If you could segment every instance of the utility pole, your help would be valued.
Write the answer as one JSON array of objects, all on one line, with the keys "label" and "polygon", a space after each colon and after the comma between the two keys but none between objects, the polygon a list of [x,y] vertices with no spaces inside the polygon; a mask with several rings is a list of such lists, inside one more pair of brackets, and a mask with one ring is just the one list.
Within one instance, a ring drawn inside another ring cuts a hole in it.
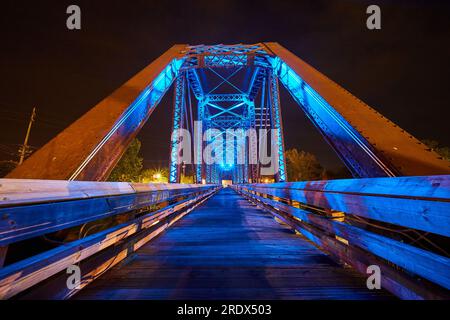
[{"label": "utility pole", "polygon": [[36,113],[36,109],[37,108],[33,107],[32,113],[30,118],[28,126],[27,131],[24,142],[20,150],[20,157],[18,165],[20,165],[23,163],[27,149],[28,149],[28,142],[31,129],[32,125],[35,120]]}]

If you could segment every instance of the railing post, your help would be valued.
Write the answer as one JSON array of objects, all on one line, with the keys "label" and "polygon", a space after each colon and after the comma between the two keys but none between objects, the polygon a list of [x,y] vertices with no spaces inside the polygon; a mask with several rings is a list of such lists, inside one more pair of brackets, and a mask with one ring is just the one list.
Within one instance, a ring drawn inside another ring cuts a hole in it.
[{"label": "railing post", "polygon": [[0,246],[0,268],[2,268],[4,264],[5,261],[8,248],[8,246]]}]

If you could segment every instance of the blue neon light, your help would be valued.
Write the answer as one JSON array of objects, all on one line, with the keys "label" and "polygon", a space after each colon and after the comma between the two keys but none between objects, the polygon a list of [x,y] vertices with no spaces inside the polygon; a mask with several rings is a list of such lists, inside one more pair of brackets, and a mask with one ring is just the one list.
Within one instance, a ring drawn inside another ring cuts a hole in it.
[{"label": "blue neon light", "polygon": [[144,120],[149,111],[156,107],[178,74],[184,59],[173,59],[152,82],[146,89],[142,91],[136,99],[126,110],[116,122],[111,129],[100,142],[91,152],[82,163],[67,180],[71,181],[75,180],[87,165],[95,156],[100,149],[106,144],[110,137],[114,135],[120,127],[126,126],[128,122],[130,127],[132,127]]},{"label": "blue neon light", "polygon": [[204,59],[205,65],[209,67],[216,66],[245,66],[247,63],[247,55],[208,55],[204,57]]},{"label": "blue neon light", "polygon": [[182,121],[184,113],[183,111],[185,102],[184,98],[185,88],[185,79],[184,75],[180,75],[176,80],[175,89],[174,111],[173,120],[173,129],[171,139],[171,156],[170,163],[169,182],[174,183],[178,182],[179,173],[179,169],[180,135],[180,130],[182,127]]},{"label": "blue neon light", "polygon": [[[305,109],[307,113],[316,125],[320,127],[328,136],[332,136],[334,140],[346,146],[351,153],[345,156],[350,159],[352,153],[362,151],[375,165],[374,171],[378,168],[379,172],[378,175],[396,176],[371,149],[369,145],[361,135],[326,101],[310,86],[292,69],[284,62],[279,57],[271,58],[272,67],[277,74],[280,80],[297,102]],[[356,163],[350,163],[354,167],[357,172],[363,169]],[[319,123],[316,123],[317,119],[321,119]]]}]

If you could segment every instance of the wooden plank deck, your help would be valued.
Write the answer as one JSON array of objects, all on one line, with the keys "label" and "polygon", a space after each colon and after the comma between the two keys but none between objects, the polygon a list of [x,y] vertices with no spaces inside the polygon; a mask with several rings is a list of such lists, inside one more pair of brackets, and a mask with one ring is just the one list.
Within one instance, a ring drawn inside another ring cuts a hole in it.
[{"label": "wooden plank deck", "polygon": [[307,241],[296,235],[292,231],[276,222],[272,216],[257,208],[232,190],[228,188],[222,190],[203,205],[179,221],[165,233],[142,248],[134,258],[123,264],[117,266],[76,295],[74,299],[392,299],[388,293],[379,290],[371,291],[366,288],[366,279],[352,271],[341,267]]}]

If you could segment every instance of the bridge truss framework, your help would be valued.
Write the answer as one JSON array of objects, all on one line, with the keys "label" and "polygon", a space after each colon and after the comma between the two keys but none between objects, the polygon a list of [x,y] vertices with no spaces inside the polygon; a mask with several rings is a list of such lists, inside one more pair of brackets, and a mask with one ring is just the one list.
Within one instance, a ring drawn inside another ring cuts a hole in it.
[{"label": "bridge truss framework", "polygon": [[[224,177],[236,183],[260,182],[260,171],[259,164],[250,159],[257,159],[259,140],[268,138],[259,136],[254,137],[234,133],[229,129],[246,131],[253,128],[256,135],[263,134],[256,130],[264,128],[277,130],[274,154],[274,160],[278,169],[274,179],[281,182],[286,181],[286,176],[278,79],[274,73],[270,63],[260,45],[241,45],[231,46],[217,45],[190,47],[185,61],[180,70],[174,90],[173,132],[171,142],[170,183],[180,182],[181,160],[181,137],[176,131],[182,128],[189,127],[188,120],[193,108],[190,89],[197,100],[197,119],[201,124],[196,135],[196,159],[202,159],[201,151],[204,147],[204,141],[203,137],[205,132],[213,132],[212,136],[205,136],[206,140],[211,143],[223,144],[215,156],[218,160],[211,164],[206,161],[196,161],[195,174],[196,183],[219,183]],[[198,69],[206,69],[213,76],[218,79],[218,83],[208,88],[206,84],[201,83]],[[232,80],[242,74],[250,80],[242,86]],[[239,147],[242,147],[243,161],[237,163]],[[234,136],[232,141],[222,139],[228,135]],[[220,89],[228,84],[228,90],[225,94]],[[232,154],[234,161],[228,161],[225,156]],[[257,97],[262,88],[262,92],[257,102]],[[190,129],[194,128],[191,123]]]},{"label": "bridge truss framework", "polygon": [[[355,177],[370,177],[448,174],[450,170],[448,163],[408,133],[390,121],[277,43],[259,43],[248,45],[175,45],[35,153],[7,177],[14,178],[77,180],[105,180],[126,149],[128,145],[145,123],[170,86],[175,82],[173,129],[188,127],[188,119],[193,119],[193,108],[202,124],[201,131],[194,134],[199,138],[207,128],[214,128],[222,133],[228,128],[271,128],[279,131],[274,152],[279,169],[275,179],[280,182],[287,180],[284,154],[283,131],[279,94],[279,81],[283,85]],[[207,182],[216,183],[227,175],[236,183],[259,182],[260,165],[248,164],[249,153],[247,148],[246,163],[229,168],[221,162],[211,165],[199,161],[195,169],[196,183]],[[179,182],[181,169],[184,165],[179,162],[180,137],[175,134],[171,138],[170,169],[170,182]],[[205,84],[204,74],[205,70],[216,77],[218,84],[208,88]],[[244,86],[238,86],[232,78],[239,72],[245,72],[243,78],[248,80]],[[197,144],[194,148],[194,157],[201,159],[201,149],[197,138]],[[230,89],[225,92],[218,92],[225,85]],[[195,109],[192,99],[198,104]],[[194,131],[191,123],[189,130]]]}]

